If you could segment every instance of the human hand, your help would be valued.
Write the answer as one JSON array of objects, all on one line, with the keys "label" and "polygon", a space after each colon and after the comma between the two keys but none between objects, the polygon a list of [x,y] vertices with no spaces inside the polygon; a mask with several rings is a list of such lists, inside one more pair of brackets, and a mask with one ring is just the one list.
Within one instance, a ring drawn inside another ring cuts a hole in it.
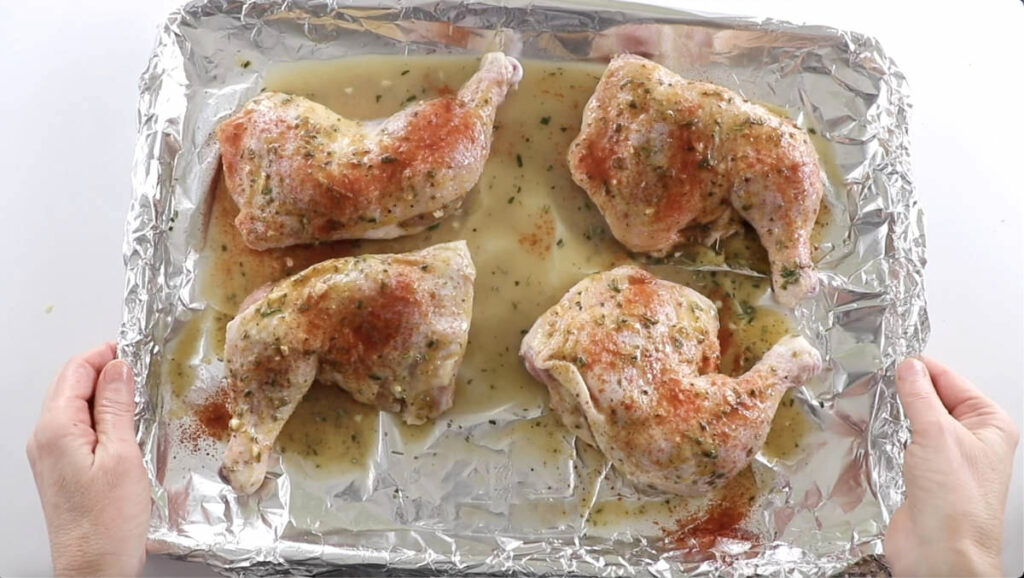
[{"label": "human hand", "polygon": [[47,394],[40,417],[26,449],[47,522],[54,573],[59,576],[134,576],[140,574],[145,560],[146,537],[151,507],[149,484],[135,437],[133,381],[131,370],[125,361],[115,360],[114,344],[108,344],[71,359],[60,372]]},{"label": "human hand", "polygon": [[912,440],[905,453],[904,470],[906,501],[894,514],[885,537],[885,553],[895,576],[996,576],[1001,574],[1000,560],[1003,516],[1015,449],[1019,438],[1018,428],[1004,411],[980,392],[967,380],[935,360],[924,358],[924,362],[908,358],[897,368],[897,390],[912,427]]}]

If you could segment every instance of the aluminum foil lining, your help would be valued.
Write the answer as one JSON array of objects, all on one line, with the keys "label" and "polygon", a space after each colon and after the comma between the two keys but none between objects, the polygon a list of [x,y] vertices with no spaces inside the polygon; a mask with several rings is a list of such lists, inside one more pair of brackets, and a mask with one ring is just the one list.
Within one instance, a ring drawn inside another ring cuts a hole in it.
[{"label": "aluminum foil lining", "polygon": [[[140,85],[139,134],[132,179],[134,191],[124,248],[127,271],[119,353],[137,372],[138,437],[152,484],[154,505],[149,537],[150,551],[207,563],[229,574],[319,573],[597,575],[812,575],[878,571],[883,533],[904,492],[900,466],[909,431],[894,390],[894,367],[903,357],[922,351],[929,332],[923,284],[925,249],[922,214],[910,180],[907,81],[873,38],[832,28],[794,25],[774,20],[713,16],[630,4],[546,2],[467,3],[450,0],[384,3],[209,0],[190,3],[167,17]],[[156,369],[168,343],[187,317],[205,307],[195,288],[203,209],[219,159],[210,135],[217,122],[258,92],[268,63],[374,54],[476,54],[497,48],[520,58],[604,61],[631,37],[637,50],[683,74],[723,84],[756,101],[776,105],[829,142],[836,170],[826,196],[840,230],[820,264],[824,289],[795,312],[800,329],[823,352],[827,369],[817,384],[800,391],[799,399],[819,427],[816,450],[792,465],[759,459],[758,467],[772,471],[774,484],[754,517],[769,533],[764,542],[740,545],[723,541],[702,556],[662,547],[646,536],[629,532],[599,541],[569,529],[518,528],[511,522],[483,532],[459,521],[452,507],[480,490],[454,481],[457,471],[376,471],[365,495],[316,495],[296,478],[271,472],[275,484],[257,500],[240,498],[218,479],[215,466],[177,462],[165,412],[168,393]],[[417,511],[391,483],[398,478],[433,484],[440,499],[428,525],[417,522]],[[354,529],[329,505],[356,501],[390,522],[371,530]]]}]

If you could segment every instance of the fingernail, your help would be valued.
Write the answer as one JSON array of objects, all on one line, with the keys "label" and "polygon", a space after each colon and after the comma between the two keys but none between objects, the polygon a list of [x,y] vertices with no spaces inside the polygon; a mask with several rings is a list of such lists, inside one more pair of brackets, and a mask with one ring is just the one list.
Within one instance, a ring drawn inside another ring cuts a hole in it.
[{"label": "fingernail", "polygon": [[114,360],[106,365],[102,371],[101,380],[107,383],[116,384],[120,387],[126,389],[130,387],[132,383],[132,376],[131,369],[128,363],[123,360]]},{"label": "fingernail", "polygon": [[897,368],[897,380],[904,381],[926,379],[928,375],[927,370],[922,362],[915,358],[911,357],[904,360]]}]

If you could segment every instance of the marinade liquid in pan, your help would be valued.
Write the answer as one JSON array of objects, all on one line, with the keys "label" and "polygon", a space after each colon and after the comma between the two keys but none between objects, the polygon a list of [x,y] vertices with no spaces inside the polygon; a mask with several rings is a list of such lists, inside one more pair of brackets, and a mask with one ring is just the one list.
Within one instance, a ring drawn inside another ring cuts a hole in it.
[{"label": "marinade liquid in pan", "polygon": [[[571,179],[566,163],[566,150],[579,129],[582,111],[604,68],[598,65],[524,61],[524,78],[498,111],[492,150],[478,186],[468,194],[461,212],[423,233],[394,240],[343,242],[261,251],[246,248],[232,223],[237,209],[218,175],[208,210],[206,235],[197,268],[202,296],[211,306],[191,319],[164,356],[163,375],[172,385],[171,418],[191,425],[177,429],[181,436],[225,440],[228,415],[223,393],[191,394],[197,371],[223,372],[224,329],[249,291],[326,259],[363,253],[403,252],[455,239],[467,240],[477,269],[474,309],[468,348],[458,376],[454,406],[434,422],[415,427],[398,426],[402,446],[412,453],[445,435],[460,436],[463,425],[490,422],[501,436],[516,436],[534,451],[537,469],[566,461],[572,454],[571,438],[553,415],[547,413],[547,390],[528,375],[517,358],[520,340],[535,319],[584,276],[634,259],[612,237],[601,215]],[[382,56],[284,65],[267,72],[266,89],[306,96],[350,118],[372,119],[386,116],[413,102],[459,86],[477,69],[475,58]],[[276,446],[288,469],[316,478],[351,475],[366,467],[378,447],[378,410],[357,403],[338,388],[315,384],[285,426]],[[695,271],[670,263],[646,261],[656,275],[691,286],[712,298],[720,312],[723,373],[741,374],[782,336],[794,330],[788,315],[773,305],[767,278],[719,271]],[[766,255],[750,227],[714,247],[683,247],[674,260],[699,265],[723,265],[765,273],[768,269]],[[813,425],[789,394],[777,412],[763,454],[787,461],[800,455],[801,440]],[[616,502],[593,506],[590,522],[597,527],[615,518],[674,516],[671,502]],[[828,226],[827,206],[823,205],[812,240],[819,242]],[[523,419],[499,426],[494,417],[512,413]],[[827,170],[828,154],[815,138]]]}]

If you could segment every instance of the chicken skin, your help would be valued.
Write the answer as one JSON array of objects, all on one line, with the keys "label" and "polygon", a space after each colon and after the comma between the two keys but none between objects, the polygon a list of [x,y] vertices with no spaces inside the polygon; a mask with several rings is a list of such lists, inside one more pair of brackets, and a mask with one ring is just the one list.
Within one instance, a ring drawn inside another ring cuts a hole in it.
[{"label": "chicken skin", "polygon": [[437,245],[421,251],[392,255],[369,255],[324,261],[255,293],[247,299],[237,317],[228,324],[225,353],[231,412],[230,437],[221,472],[238,492],[250,494],[262,484],[273,444],[291,413],[315,380],[341,387],[359,401],[399,414],[406,423],[419,424],[442,413],[452,405],[455,377],[466,348],[472,308],[475,270],[465,241]]},{"label": "chicken skin", "polygon": [[717,310],[708,299],[687,287],[661,280],[639,268],[628,265],[586,277],[537,320],[523,340],[520,353],[529,372],[549,388],[551,408],[578,437],[599,449],[621,472],[632,480],[680,495],[698,495],[720,486],[747,466],[764,443],[777,407],[786,390],[803,384],[820,371],[821,359],[816,350],[802,337],[783,337],[748,373],[735,378],[717,373],[719,358]]},{"label": "chicken skin", "polygon": [[342,239],[386,239],[417,233],[458,209],[469,190],[477,183],[489,154],[496,111],[510,89],[522,78],[522,67],[516,60],[497,52],[484,55],[478,71],[457,93],[412,105],[386,119],[374,121],[349,120],[306,98],[269,91],[250,100],[239,113],[223,122],[217,130],[227,186],[240,211],[235,222],[246,244],[255,250]]},{"label": "chicken skin", "polygon": [[778,302],[791,307],[817,289],[817,277],[811,258],[810,235],[820,207],[824,187],[816,153],[807,135],[792,123],[720,86],[686,80],[664,67],[638,56],[621,54],[610,62],[584,112],[581,131],[570,147],[569,164],[574,180],[587,192],[606,219],[614,236],[630,250],[662,257],[679,243],[700,239],[707,242],[737,230],[737,213],[754,227],[770,258],[773,288]]}]

